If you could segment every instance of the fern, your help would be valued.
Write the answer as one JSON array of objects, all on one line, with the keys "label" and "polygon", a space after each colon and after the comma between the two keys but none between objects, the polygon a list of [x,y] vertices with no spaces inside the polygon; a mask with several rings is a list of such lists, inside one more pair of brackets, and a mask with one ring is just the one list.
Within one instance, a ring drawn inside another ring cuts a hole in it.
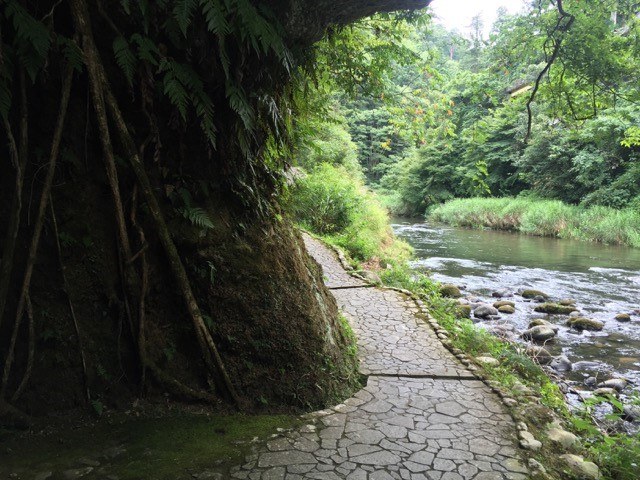
[{"label": "fern", "polygon": [[195,10],[198,5],[198,0],[176,0],[173,11],[174,17],[180,29],[185,37],[187,33],[188,28],[191,23]]},{"label": "fern", "polygon": [[63,55],[72,67],[79,72],[83,70],[84,60],[83,53],[79,46],[71,39],[61,36],[57,37],[57,43],[62,49]]},{"label": "fern", "polygon": [[164,59],[161,64],[161,71],[165,72],[163,80],[164,93],[166,94],[170,101],[178,110],[185,121],[186,121],[187,111],[189,100],[189,96],[183,84],[175,73],[175,68],[176,62]]},{"label": "fern", "polygon": [[253,132],[255,127],[255,112],[249,103],[243,90],[230,82],[227,82],[226,89],[226,94],[229,104],[233,111],[237,113],[242,120],[245,128],[248,132]]},{"label": "fern", "polygon": [[160,53],[158,48],[154,42],[149,38],[136,33],[132,35],[131,42],[136,44],[138,48],[137,51],[139,59],[147,62],[154,66],[159,66],[159,61]]},{"label": "fern", "polygon": [[12,21],[15,32],[15,36],[16,42],[15,46],[17,55],[31,80],[35,81],[38,73],[43,67],[51,45],[51,39],[49,31],[45,25],[34,18],[18,3],[14,0],[9,0],[5,9],[5,16]]},{"label": "fern", "polygon": [[137,59],[129,47],[127,40],[124,37],[120,36],[113,41],[113,49],[115,56],[116,62],[124,74],[130,86],[132,83],[136,68]]},{"label": "fern", "polygon": [[208,230],[214,229],[214,223],[203,208],[197,207],[186,206],[179,210],[183,217],[191,222],[195,226],[203,229]]},{"label": "fern", "polygon": [[225,36],[231,33],[231,28],[226,18],[227,12],[223,4],[218,0],[200,0],[200,4],[202,9],[209,32],[219,36]]}]

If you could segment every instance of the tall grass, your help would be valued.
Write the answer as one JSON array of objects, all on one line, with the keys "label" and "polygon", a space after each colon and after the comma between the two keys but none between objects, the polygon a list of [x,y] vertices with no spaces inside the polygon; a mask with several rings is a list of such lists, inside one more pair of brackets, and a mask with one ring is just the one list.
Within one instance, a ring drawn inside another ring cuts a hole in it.
[{"label": "tall grass", "polygon": [[527,234],[584,240],[640,247],[640,211],[632,208],[620,209],[598,206],[588,207],[572,206],[556,200],[545,200],[526,198],[471,198],[452,200],[435,208],[429,212],[429,219],[457,226],[517,231]]},{"label": "tall grass", "polygon": [[303,178],[293,187],[288,204],[288,209],[292,214],[296,222],[304,228],[321,236],[330,243],[341,247],[357,262],[364,262],[372,259],[389,263],[408,260],[411,249],[406,243],[394,237],[390,225],[387,211],[381,204],[375,194],[366,189],[360,178],[354,176],[343,167],[324,163],[319,165]]}]

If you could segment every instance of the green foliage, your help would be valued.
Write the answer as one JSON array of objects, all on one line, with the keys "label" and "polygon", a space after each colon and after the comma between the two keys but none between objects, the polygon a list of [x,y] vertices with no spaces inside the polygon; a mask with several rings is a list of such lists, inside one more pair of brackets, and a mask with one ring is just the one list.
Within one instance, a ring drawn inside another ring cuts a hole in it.
[{"label": "green foliage", "polygon": [[288,208],[295,220],[305,228],[323,237],[328,241],[343,248],[357,261],[364,261],[372,259],[385,260],[406,256],[407,248],[402,242],[394,241],[388,221],[388,216],[373,194],[366,189],[358,178],[354,178],[344,167],[321,164],[297,183],[291,190]]}]

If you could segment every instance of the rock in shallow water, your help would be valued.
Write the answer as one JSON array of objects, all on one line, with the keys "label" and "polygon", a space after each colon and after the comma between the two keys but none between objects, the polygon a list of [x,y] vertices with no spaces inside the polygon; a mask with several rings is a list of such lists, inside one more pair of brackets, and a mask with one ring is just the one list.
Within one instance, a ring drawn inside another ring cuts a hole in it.
[{"label": "rock in shallow water", "polygon": [[563,305],[556,303],[543,303],[533,308],[537,312],[551,314],[556,314],[569,315],[573,311],[577,310],[576,306],[568,305]]},{"label": "rock in shallow water", "polygon": [[516,310],[515,309],[513,306],[507,305],[503,305],[498,308],[499,313],[514,314]]},{"label": "rock in shallow water", "polygon": [[539,296],[545,298],[549,298],[549,295],[541,291],[533,289],[526,289],[521,292],[521,296],[524,298],[529,299],[534,299],[534,298]]},{"label": "rock in shallow water", "polygon": [[526,350],[526,354],[532,358],[541,365],[548,365],[553,361],[553,357],[549,351],[542,347],[531,345]]},{"label": "rock in shallow water", "polygon": [[598,321],[582,317],[576,317],[574,318],[570,318],[567,322],[568,326],[577,330],[600,331],[603,329],[604,325],[603,323]]},{"label": "rock in shallow water", "polygon": [[619,321],[620,322],[628,322],[631,320],[631,316],[629,314],[625,313],[621,313],[615,316],[615,320]]},{"label": "rock in shallow water", "polygon": [[521,335],[521,337],[526,340],[532,340],[536,342],[542,342],[550,340],[556,336],[556,331],[553,329],[545,325],[540,325],[531,328],[525,331]]},{"label": "rock in shallow water", "polygon": [[492,306],[487,304],[482,304],[474,309],[473,313],[476,318],[487,318],[491,316],[495,316],[499,314],[498,310]]},{"label": "rock in shallow water", "polygon": [[508,306],[515,307],[515,302],[511,301],[501,300],[502,301],[497,301],[493,303],[493,307],[498,309],[503,306]]},{"label": "rock in shallow water", "polygon": [[625,389],[628,383],[625,379],[617,378],[613,378],[600,383],[596,386],[599,388],[613,388],[619,392]]},{"label": "rock in shallow water", "polygon": [[571,371],[572,367],[571,362],[566,356],[562,355],[553,359],[550,365],[554,370],[561,372]]},{"label": "rock in shallow water", "polygon": [[506,289],[503,289],[492,292],[492,297],[497,298],[509,297],[513,297],[515,295],[510,290]]},{"label": "rock in shallow water", "polygon": [[456,285],[450,284],[442,284],[439,289],[441,296],[449,298],[459,298],[463,296],[460,290]]}]

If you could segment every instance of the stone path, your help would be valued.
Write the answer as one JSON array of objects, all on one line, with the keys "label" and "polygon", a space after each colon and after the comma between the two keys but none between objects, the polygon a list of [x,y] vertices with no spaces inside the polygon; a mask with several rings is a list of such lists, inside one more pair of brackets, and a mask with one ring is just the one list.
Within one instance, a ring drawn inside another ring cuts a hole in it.
[{"label": "stone path", "polygon": [[358,339],[361,373],[368,375],[367,386],[340,405],[308,415],[309,425],[267,442],[266,446],[247,458],[245,464],[232,470],[231,477],[235,479],[268,480],[282,479],[355,480],[523,480],[529,477],[519,458],[515,425],[502,402],[484,383],[478,380],[440,343],[432,329],[423,320],[422,314],[411,299],[395,291],[366,287],[363,282],[348,275],[330,250],[320,243],[305,235],[305,242],[310,253],[323,267],[325,280],[351,324]]}]

